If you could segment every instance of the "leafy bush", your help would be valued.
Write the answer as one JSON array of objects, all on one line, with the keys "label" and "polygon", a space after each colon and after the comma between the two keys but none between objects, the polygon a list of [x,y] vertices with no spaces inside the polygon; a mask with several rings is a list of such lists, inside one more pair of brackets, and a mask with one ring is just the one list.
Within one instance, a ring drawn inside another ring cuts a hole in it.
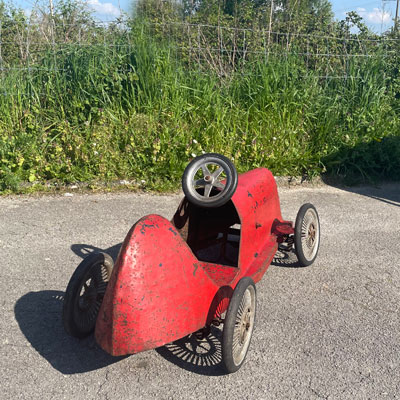
[{"label": "leafy bush", "polygon": [[[233,158],[239,172],[260,166],[269,167],[274,174],[288,175],[315,176],[325,172],[365,179],[398,178],[400,123],[400,100],[396,98],[398,91],[398,76],[394,76],[398,64],[377,48],[374,56],[362,59],[353,58],[346,63],[346,77],[338,79],[324,79],[320,74],[328,65],[318,68],[303,54],[261,54],[255,51],[246,61],[240,60],[230,69],[213,68],[209,58],[204,64],[191,62],[180,38],[171,43],[170,36],[163,37],[161,24],[155,32],[154,25],[135,18],[122,28],[112,25],[100,28],[85,14],[73,8],[73,20],[64,6],[56,18],[80,24],[81,36],[71,38],[68,30],[57,29],[57,44],[42,42],[35,63],[27,68],[23,60],[10,60],[8,66],[17,65],[23,68],[12,68],[0,76],[0,191],[17,191],[22,182],[65,182],[122,179],[145,180],[148,187],[161,189],[178,187],[184,166],[195,155],[205,152],[218,152]],[[170,8],[170,19],[186,18],[174,8]],[[329,66],[340,65],[338,59]],[[261,40],[254,40],[254,46],[258,46]]]}]

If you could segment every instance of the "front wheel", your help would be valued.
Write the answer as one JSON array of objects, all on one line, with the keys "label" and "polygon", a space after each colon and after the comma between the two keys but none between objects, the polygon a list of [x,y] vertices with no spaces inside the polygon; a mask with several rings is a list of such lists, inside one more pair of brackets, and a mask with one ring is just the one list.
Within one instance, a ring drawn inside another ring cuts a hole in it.
[{"label": "front wheel", "polygon": [[299,263],[303,267],[311,265],[315,260],[318,253],[320,241],[320,226],[319,217],[315,207],[311,204],[307,203],[301,207],[296,217],[294,238],[295,248]]},{"label": "front wheel", "polygon": [[113,259],[107,254],[99,252],[91,254],[80,263],[73,274],[68,284],[64,298],[62,319],[66,332],[73,337],[82,338],[86,337],[94,331],[98,313],[110,278],[113,266]]},{"label": "front wheel", "polygon": [[254,282],[250,277],[245,277],[239,281],[234,291],[228,307],[224,324],[222,340],[222,358],[223,364],[227,372],[230,373],[237,371],[242,365],[246,357],[255,323],[256,305],[256,290]]}]

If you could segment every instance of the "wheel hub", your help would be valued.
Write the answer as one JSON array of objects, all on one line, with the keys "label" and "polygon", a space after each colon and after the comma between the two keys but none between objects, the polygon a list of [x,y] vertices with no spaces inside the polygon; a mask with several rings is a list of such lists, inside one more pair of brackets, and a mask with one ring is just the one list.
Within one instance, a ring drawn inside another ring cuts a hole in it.
[{"label": "wheel hub", "polygon": [[308,233],[309,241],[312,246],[315,240],[316,230],[314,224],[309,225]]},{"label": "wheel hub", "polygon": [[314,261],[318,252],[320,237],[320,228],[318,214],[313,205],[309,204],[304,204],[300,209],[296,218],[295,233],[294,239],[296,252],[301,266],[306,266],[311,265]]},{"label": "wheel hub", "polygon": [[248,308],[243,316],[241,327],[240,336],[240,341],[241,345],[243,345],[246,339],[246,337],[250,328],[251,324],[250,322],[251,318],[251,310],[252,309]]}]

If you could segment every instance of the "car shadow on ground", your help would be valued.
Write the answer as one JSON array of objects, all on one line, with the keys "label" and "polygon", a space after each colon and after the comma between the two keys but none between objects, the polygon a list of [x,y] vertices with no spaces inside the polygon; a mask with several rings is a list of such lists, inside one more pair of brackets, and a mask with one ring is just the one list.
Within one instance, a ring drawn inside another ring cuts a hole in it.
[{"label": "car shadow on ground", "polygon": [[112,257],[115,263],[119,252],[122,245],[122,243],[119,243],[106,249],[102,249],[88,244],[75,244],[71,245],[71,249],[75,254],[83,259],[93,252],[102,252],[106,253]]},{"label": "car shadow on ground", "polygon": [[[15,317],[22,332],[35,350],[41,355],[56,369],[64,374],[74,374],[88,372],[102,368],[119,361],[126,357],[113,357],[104,352],[96,343],[93,335],[81,340],[71,337],[64,331],[62,320],[62,308],[64,291],[46,290],[37,292],[30,292],[21,297],[16,303],[14,309]],[[86,244],[75,244],[71,246],[71,250],[83,259],[91,253],[97,251],[103,251],[109,254],[115,261],[122,243],[120,243],[105,250]]]},{"label": "car shadow on ground", "polygon": [[[83,373],[103,368],[127,357],[113,357],[102,350],[96,343],[93,334],[84,339],[77,339],[69,336],[64,330],[62,320],[62,308],[64,292],[53,290],[26,293],[16,303],[14,309],[15,317],[22,332],[34,349],[52,365],[55,369],[64,374],[74,374]],[[165,346],[156,349],[157,353],[163,358],[179,367],[198,374],[214,376],[224,375],[221,365],[221,331],[213,326],[210,333],[206,338],[200,339],[193,334]],[[110,255],[116,261],[122,242],[104,250],[88,244],[73,244],[70,249],[83,259],[93,252],[101,251]]]},{"label": "car shadow on ground", "polygon": [[74,374],[88,372],[102,368],[119,361],[125,357],[112,357],[99,348],[95,342],[93,335],[81,340],[70,337],[64,330],[62,322],[62,304],[64,292],[52,290],[47,290],[36,292],[30,292],[21,297],[14,306],[15,317],[23,334],[35,350],[51,364],[55,369],[64,374]]},{"label": "car shadow on ground", "polygon": [[156,349],[159,354],[168,361],[185,370],[202,375],[213,376],[219,376],[227,374],[223,367],[222,356],[222,340],[223,326],[222,322],[225,318],[226,310],[229,304],[229,299],[232,297],[233,291],[231,287],[227,285],[219,288],[212,301],[210,307],[206,320],[212,323],[209,327],[187,336],[172,343]]},{"label": "car shadow on ground", "polygon": [[284,268],[306,268],[303,266],[301,266],[294,251],[295,250],[288,251],[280,250],[278,249],[271,263],[271,266],[274,266]]},{"label": "car shadow on ground", "polygon": [[222,352],[221,347],[222,331],[216,327],[212,327],[209,335],[200,340],[194,333],[188,336],[156,349],[157,353],[165,359],[183,369],[200,375],[215,376],[221,376],[226,374],[222,367]]}]

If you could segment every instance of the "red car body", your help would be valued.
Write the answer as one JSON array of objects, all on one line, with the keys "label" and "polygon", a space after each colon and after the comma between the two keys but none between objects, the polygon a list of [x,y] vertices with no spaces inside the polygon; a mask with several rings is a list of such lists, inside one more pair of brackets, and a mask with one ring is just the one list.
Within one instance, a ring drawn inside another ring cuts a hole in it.
[{"label": "red car body", "polygon": [[95,336],[98,343],[105,351],[115,356],[136,353],[161,346],[204,328],[217,320],[226,309],[235,286],[242,277],[250,276],[256,283],[260,280],[273,259],[278,246],[285,236],[294,233],[292,223],[282,220],[276,184],[273,176],[269,170],[261,168],[239,175],[237,188],[231,200],[223,206],[213,209],[203,209],[193,205],[184,198],[171,221],[154,214],[142,218],[131,228],[124,241],[110,279],[96,323]]}]

